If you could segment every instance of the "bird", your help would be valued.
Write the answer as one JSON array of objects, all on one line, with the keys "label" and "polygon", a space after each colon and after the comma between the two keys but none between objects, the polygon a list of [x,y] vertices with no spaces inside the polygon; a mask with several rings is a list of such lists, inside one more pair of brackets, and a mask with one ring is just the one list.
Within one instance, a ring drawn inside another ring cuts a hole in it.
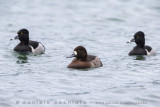
[{"label": "bird", "polygon": [[[19,39],[20,41],[20,42],[14,49],[14,51],[22,53],[30,53],[41,54],[45,52],[45,48],[43,44],[39,42],[35,41],[29,40],[29,31],[28,30],[24,28],[25,29],[21,29],[16,33],[19,34],[15,37],[13,38],[15,39]],[[13,40],[12,38],[11,40]]]},{"label": "bird", "polygon": [[74,50],[73,54],[70,56],[66,58],[71,58],[75,57],[71,63],[66,67],[68,68],[81,69],[90,68],[94,68],[101,67],[103,66],[101,61],[100,58],[96,57],[98,56],[89,55],[87,54],[87,50],[82,46],[77,46]]},{"label": "bird", "polygon": [[155,51],[153,50],[151,46],[149,46],[145,45],[145,36],[144,32],[140,31],[139,31],[135,33],[133,37],[135,37],[128,42],[128,43],[131,42],[135,42],[136,44],[137,45],[133,48],[134,49],[129,52],[130,57],[132,55],[155,55]]}]

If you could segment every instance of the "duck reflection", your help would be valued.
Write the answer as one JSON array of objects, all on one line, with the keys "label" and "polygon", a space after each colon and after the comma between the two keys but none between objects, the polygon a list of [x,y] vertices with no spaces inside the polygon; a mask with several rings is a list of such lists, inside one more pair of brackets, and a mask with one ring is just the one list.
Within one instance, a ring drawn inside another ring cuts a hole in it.
[{"label": "duck reflection", "polygon": [[28,63],[28,59],[27,54],[21,53],[20,54],[19,53],[17,57],[18,59],[17,63],[21,63],[20,64],[24,63]]},{"label": "duck reflection", "polygon": [[136,59],[133,60],[146,60],[146,58],[142,55],[138,55],[137,54]]}]

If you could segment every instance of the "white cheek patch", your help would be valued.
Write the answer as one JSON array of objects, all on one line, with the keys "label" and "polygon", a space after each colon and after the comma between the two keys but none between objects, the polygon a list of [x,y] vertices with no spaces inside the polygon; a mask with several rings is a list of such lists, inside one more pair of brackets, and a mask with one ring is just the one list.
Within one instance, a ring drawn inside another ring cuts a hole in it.
[{"label": "white cheek patch", "polygon": [[74,54],[77,55],[77,51],[74,51]]}]

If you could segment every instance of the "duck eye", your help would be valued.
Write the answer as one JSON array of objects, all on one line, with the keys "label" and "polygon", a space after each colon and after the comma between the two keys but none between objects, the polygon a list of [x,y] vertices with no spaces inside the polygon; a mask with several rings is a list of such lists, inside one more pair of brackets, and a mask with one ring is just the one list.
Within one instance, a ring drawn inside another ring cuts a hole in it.
[{"label": "duck eye", "polygon": [[19,33],[22,35],[23,35],[23,32]]}]

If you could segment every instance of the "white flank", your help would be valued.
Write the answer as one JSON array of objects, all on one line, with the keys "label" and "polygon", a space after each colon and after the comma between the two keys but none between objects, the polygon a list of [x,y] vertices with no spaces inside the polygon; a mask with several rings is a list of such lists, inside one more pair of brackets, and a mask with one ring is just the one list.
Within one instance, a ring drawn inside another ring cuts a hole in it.
[{"label": "white flank", "polygon": [[155,55],[155,51],[152,49],[149,53],[147,49],[145,49],[147,53],[147,55]]},{"label": "white flank", "polygon": [[38,46],[35,50],[34,48],[36,54],[39,54],[44,53],[45,49],[43,45],[42,45],[40,42]]}]

